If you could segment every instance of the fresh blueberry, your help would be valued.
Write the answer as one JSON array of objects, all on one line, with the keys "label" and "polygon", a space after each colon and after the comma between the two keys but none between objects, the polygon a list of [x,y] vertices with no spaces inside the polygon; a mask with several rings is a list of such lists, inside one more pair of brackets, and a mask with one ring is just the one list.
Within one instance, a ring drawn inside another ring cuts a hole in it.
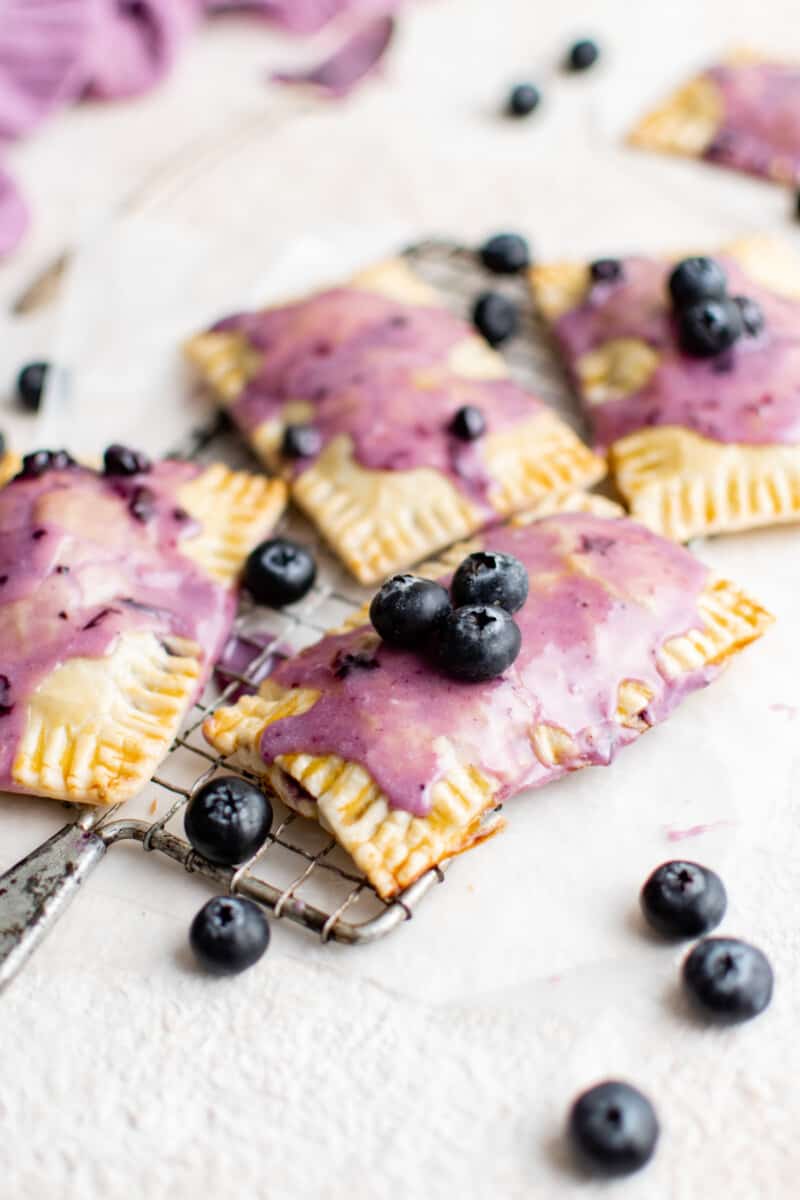
[{"label": "fresh blueberry", "polygon": [[568,51],[565,62],[566,68],[571,71],[583,71],[593,66],[600,56],[600,49],[595,41],[588,39],[583,39],[574,43]]},{"label": "fresh blueberry", "polygon": [[516,333],[519,323],[519,315],[517,305],[510,299],[498,292],[484,292],[478,297],[473,309],[473,320],[477,329],[492,346],[500,345]]},{"label": "fresh blueberry", "polygon": [[48,373],[50,368],[48,363],[38,361],[29,363],[21,369],[17,379],[17,394],[20,405],[29,411],[35,412],[39,409]]},{"label": "fresh blueberry", "polygon": [[476,440],[486,432],[486,421],[483,411],[478,407],[471,405],[466,405],[457,410],[449,426],[450,431],[457,437],[466,441]]},{"label": "fresh blueberry", "polygon": [[201,908],[192,922],[189,936],[190,944],[199,962],[210,972],[220,975],[236,975],[254,965],[263,955],[269,945],[270,931],[266,918],[257,904],[245,898],[234,896],[220,896],[212,899]]},{"label": "fresh blueberry", "polygon": [[516,117],[524,117],[533,112],[539,105],[541,98],[540,90],[533,83],[519,83],[512,88],[507,101],[507,111],[509,115]]},{"label": "fresh blueberry", "polygon": [[705,1009],[718,1016],[733,1021],[747,1020],[761,1013],[768,1005],[772,996],[774,979],[772,968],[767,958],[759,949],[739,939],[719,937],[704,938],[692,950],[683,963],[683,979],[694,1000]]},{"label": "fresh blueberry", "polygon": [[490,551],[477,551],[465,558],[456,571],[451,584],[451,592],[454,603],[457,607],[480,604],[496,605],[510,613],[518,611],[524,604],[528,596],[529,584],[528,572],[522,563],[512,555]]},{"label": "fresh blueberry", "polygon": [[728,299],[718,300],[703,300],[689,306],[680,311],[678,321],[678,335],[681,348],[689,356],[701,358],[713,357],[730,348],[742,334],[742,320],[737,305]]},{"label": "fresh blueberry", "polygon": [[530,252],[528,243],[524,237],[515,233],[500,233],[489,238],[480,248],[479,255],[483,266],[493,274],[508,275],[518,273],[530,265]]},{"label": "fresh blueberry", "polygon": [[282,452],[285,457],[292,458],[310,458],[318,454],[322,446],[322,439],[318,430],[313,426],[305,424],[290,424],[285,428],[282,444]]},{"label": "fresh blueberry", "polygon": [[246,561],[243,578],[244,585],[257,603],[277,608],[299,601],[308,593],[315,581],[317,568],[314,557],[307,548],[286,538],[273,538],[262,543],[253,550]]},{"label": "fresh blueberry", "polygon": [[21,470],[16,478],[36,478],[51,470],[64,470],[78,466],[69,453],[63,450],[56,451],[44,450],[38,450],[23,456]]},{"label": "fresh blueberry", "polygon": [[578,1097],[571,1108],[568,1121],[568,1133],[574,1149],[585,1166],[607,1175],[625,1175],[640,1169],[650,1160],[655,1150],[660,1132],[658,1120],[652,1104],[639,1090],[624,1082],[606,1081],[587,1090]]},{"label": "fresh blueberry", "polygon": [[590,264],[590,275],[593,282],[615,282],[621,279],[623,275],[623,264],[617,259],[608,258],[596,260]]},{"label": "fresh blueberry", "polygon": [[119,444],[112,444],[106,450],[104,456],[104,470],[107,475],[120,476],[130,476],[149,471],[152,465],[148,457],[142,452],[128,448]]},{"label": "fresh blueberry", "polygon": [[453,610],[442,624],[435,650],[439,664],[444,672],[453,678],[470,682],[487,681],[500,675],[516,660],[521,644],[521,634],[519,628],[506,610],[492,605],[467,605]]},{"label": "fresh blueberry", "polygon": [[668,287],[674,305],[678,308],[693,304],[698,301],[710,299],[721,300],[727,295],[727,279],[721,266],[712,258],[700,256],[685,258],[675,266],[668,279]]},{"label": "fresh blueberry", "polygon": [[643,886],[640,897],[643,914],[650,925],[666,937],[694,937],[707,933],[721,922],[727,907],[727,895],[722,881],[716,873],[698,863],[683,861],[668,861],[654,870]]},{"label": "fresh blueberry", "polygon": [[741,321],[744,331],[748,336],[756,337],[764,330],[765,320],[763,311],[759,303],[753,299],[745,296],[737,296],[733,298],[733,302],[738,308]]},{"label": "fresh blueberry", "polygon": [[435,628],[440,624],[450,611],[451,605],[447,590],[438,583],[409,574],[400,574],[388,580],[376,593],[370,605],[370,619],[375,629],[384,641],[390,644],[410,648],[421,647]]},{"label": "fresh blueberry", "polygon": [[236,866],[250,859],[263,843],[271,827],[273,816],[272,806],[261,790],[241,777],[232,775],[213,778],[193,795],[186,810],[184,824],[186,835],[194,850],[211,863],[228,866]]}]

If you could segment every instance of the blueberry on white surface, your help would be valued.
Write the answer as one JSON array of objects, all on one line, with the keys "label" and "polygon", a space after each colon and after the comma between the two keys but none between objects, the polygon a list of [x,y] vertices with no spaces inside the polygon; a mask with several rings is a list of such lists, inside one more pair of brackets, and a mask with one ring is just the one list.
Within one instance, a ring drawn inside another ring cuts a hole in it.
[{"label": "blueberry on white surface", "polygon": [[286,538],[273,538],[262,543],[251,552],[245,564],[243,579],[244,585],[257,603],[277,608],[301,600],[308,592],[316,579],[316,563],[312,554],[307,548]]},{"label": "blueberry on white surface", "polygon": [[571,46],[566,56],[565,65],[568,70],[575,72],[586,70],[596,63],[600,55],[600,49],[596,42],[590,39],[581,39]]},{"label": "blueberry on white surface", "polygon": [[524,565],[512,555],[488,550],[475,552],[464,559],[456,571],[452,580],[451,591],[454,605],[460,607],[465,605],[484,604],[495,605],[511,613],[518,611],[524,604],[528,596],[529,584],[528,572]]},{"label": "blueberry on white surface", "polygon": [[707,933],[721,922],[727,907],[727,896],[722,880],[715,872],[695,862],[673,860],[662,864],[653,871],[643,886],[640,897],[643,914],[650,925],[666,937],[695,937]]},{"label": "blueberry on white surface", "polygon": [[585,1166],[605,1175],[625,1175],[640,1169],[651,1159],[656,1147],[660,1130],[656,1113],[650,1100],[633,1086],[619,1081],[606,1081],[587,1090],[578,1097],[571,1108],[568,1121],[568,1133],[574,1149]]},{"label": "blueberry on white surface", "polygon": [[446,589],[436,582],[408,574],[400,574],[389,579],[374,596],[370,606],[370,620],[382,639],[389,644],[412,649],[417,648],[422,649],[430,635],[441,623],[451,609],[450,597]]},{"label": "blueberry on white surface", "polygon": [[507,101],[507,113],[514,117],[523,117],[532,113],[538,106],[542,97],[538,88],[532,83],[523,82],[516,85],[512,88]]},{"label": "blueberry on white surface", "polygon": [[236,866],[250,859],[264,842],[272,824],[273,812],[270,802],[259,788],[239,776],[229,775],[215,777],[202,786],[191,798],[185,812],[184,826],[187,837],[195,851],[210,862],[220,865]]},{"label": "blueberry on white surface", "polygon": [[525,269],[530,263],[530,252],[528,243],[524,237],[514,232],[496,234],[488,239],[481,247],[479,253],[482,264],[492,273],[504,275],[515,274]]},{"label": "blueberry on white surface", "polygon": [[683,963],[683,981],[694,1001],[709,1013],[731,1021],[742,1021],[757,1016],[769,1005],[772,996],[774,977],[770,963],[762,951],[746,942],[734,938],[713,937],[703,939],[692,950]]},{"label": "blueberry on white surface", "polygon": [[252,966],[262,957],[269,943],[270,931],[266,918],[257,904],[245,898],[234,896],[218,896],[207,902],[199,911],[191,924],[189,938],[191,947],[198,960],[209,972],[220,975],[238,974]]},{"label": "blueberry on white surface", "polygon": [[492,679],[502,674],[516,660],[521,644],[521,632],[508,612],[496,605],[465,605],[452,611],[442,624],[438,633],[435,651],[437,661],[443,672],[453,678],[468,682],[480,682]]}]

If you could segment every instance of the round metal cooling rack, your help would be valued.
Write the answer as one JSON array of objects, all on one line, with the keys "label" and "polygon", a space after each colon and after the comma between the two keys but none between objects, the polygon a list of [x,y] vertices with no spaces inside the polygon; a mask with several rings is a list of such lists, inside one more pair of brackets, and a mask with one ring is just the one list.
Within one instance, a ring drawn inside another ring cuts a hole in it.
[{"label": "round metal cooling rack", "polygon": [[[217,888],[248,897],[273,914],[316,933],[322,939],[353,945],[369,943],[402,926],[445,873],[434,867],[394,900],[383,901],[332,838],[317,825],[286,809],[275,797],[275,826],[251,861],[234,870],[213,865],[196,854],[182,835],[182,810],[195,790],[218,772],[231,769],[223,758],[213,753],[202,738],[201,725],[208,714],[246,689],[255,690],[276,653],[293,652],[311,643],[361,605],[367,595],[344,572],[301,516],[290,512],[283,523],[284,530],[313,546],[318,562],[317,584],[301,603],[280,612],[251,607],[241,609],[234,631],[264,646],[242,674],[219,667],[150,784],[151,812],[166,807],[156,820],[121,817],[119,810],[78,809],[76,819],[0,878],[0,987],[8,983],[110,847],[128,840],[211,880]],[[513,374],[576,424],[575,412],[566,407],[567,388],[520,278],[492,279],[491,286],[512,295],[520,307],[523,328],[506,355]],[[403,252],[460,314],[467,315],[477,294],[489,285],[489,278],[472,251],[445,241],[424,241]],[[253,465],[253,461],[234,435],[225,417],[193,432],[174,455],[198,461],[221,460],[233,465]]]}]

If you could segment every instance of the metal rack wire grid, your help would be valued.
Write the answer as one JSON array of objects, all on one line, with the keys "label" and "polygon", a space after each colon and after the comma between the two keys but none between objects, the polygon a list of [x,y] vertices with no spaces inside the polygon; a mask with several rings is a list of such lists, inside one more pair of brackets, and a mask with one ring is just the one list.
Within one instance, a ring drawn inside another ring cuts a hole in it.
[{"label": "metal rack wire grid", "polygon": [[[150,820],[120,817],[117,811],[82,810],[78,824],[97,833],[108,846],[128,839],[206,877],[225,891],[248,897],[279,918],[294,922],[327,940],[353,945],[371,942],[402,926],[433,887],[444,880],[444,870],[436,866],[390,902],[382,900],[338,845],[319,825],[285,808],[277,797],[272,797],[275,816],[272,831],[251,860],[235,869],[216,866],[197,855],[182,835],[183,809],[196,790],[217,774],[233,771],[248,778],[248,773],[211,751],[200,729],[207,714],[234,699],[244,689],[255,691],[277,656],[301,649],[338,624],[366,600],[368,593],[349,578],[301,516],[287,513],[281,531],[313,547],[318,565],[317,582],[303,601],[280,612],[242,604],[232,635],[255,649],[255,654],[243,669],[220,664],[150,785]],[[522,278],[499,280],[499,288],[518,302],[522,327],[507,356],[513,375],[557,408],[575,426],[578,420],[573,410],[565,407],[566,385],[531,304]],[[498,279],[488,277],[474,252],[446,241],[425,241],[404,251],[415,267],[461,315],[467,315],[477,295],[488,287],[498,288]],[[254,463],[223,417],[207,428],[195,430],[174,454],[198,461],[223,460],[234,466]]]}]

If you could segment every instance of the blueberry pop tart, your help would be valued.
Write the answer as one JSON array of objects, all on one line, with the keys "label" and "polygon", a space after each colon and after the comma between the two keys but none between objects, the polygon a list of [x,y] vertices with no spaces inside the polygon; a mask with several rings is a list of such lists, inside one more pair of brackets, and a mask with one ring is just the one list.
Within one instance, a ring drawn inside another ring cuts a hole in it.
[{"label": "blueberry pop tart", "polygon": [[630,135],[631,142],[644,148],[696,158],[753,175],[791,185],[800,184],[800,64],[767,60],[751,52],[737,52],[724,61],[709,67],[684,84],[638,123]]},{"label": "blueberry pop tart", "polygon": [[80,467],[64,452],[39,451],[23,459],[21,471],[0,491],[0,789],[106,806],[127,799],[142,787],[168,749],[183,716],[200,689],[229,630],[235,606],[235,583],[248,552],[272,530],[285,504],[285,484],[215,466],[170,461],[151,464],[141,455],[117,446],[108,450],[102,473]]},{"label": "blueberry pop tart", "polygon": [[523,788],[540,786],[590,764],[609,764],[618,750],[667,717],[686,695],[708,684],[737,652],[764,632],[771,616],[731,582],[716,577],[685,549],[624,517],[609,514],[610,502],[584,495],[567,510],[535,519],[519,517],[454,548],[416,573],[448,585],[463,558],[480,550],[514,557],[528,573],[529,597],[513,617],[520,634],[516,659],[494,678],[465,682],[457,662],[445,670],[424,642],[404,649],[381,640],[366,611],[277,668],[259,691],[211,714],[203,727],[211,746],[263,778],[290,807],[321,822],[352,857],[382,897],[392,897],[436,864],[469,848],[502,826],[495,807]]},{"label": "blueberry pop tart", "polygon": [[551,410],[509,378],[504,361],[465,322],[453,315],[402,260],[383,262],[344,285],[287,305],[230,317],[189,341],[186,354],[268,467],[290,479],[291,494],[360,582],[371,583],[548,496],[562,496],[596,482],[605,466]]},{"label": "blueberry pop tart", "polygon": [[608,452],[613,477],[633,516],[676,540],[800,520],[800,257],[787,245],[762,235],[740,240],[712,258],[697,256],[682,260],[640,255],[585,263],[557,262],[531,268],[533,292],[586,410],[599,452]]}]

